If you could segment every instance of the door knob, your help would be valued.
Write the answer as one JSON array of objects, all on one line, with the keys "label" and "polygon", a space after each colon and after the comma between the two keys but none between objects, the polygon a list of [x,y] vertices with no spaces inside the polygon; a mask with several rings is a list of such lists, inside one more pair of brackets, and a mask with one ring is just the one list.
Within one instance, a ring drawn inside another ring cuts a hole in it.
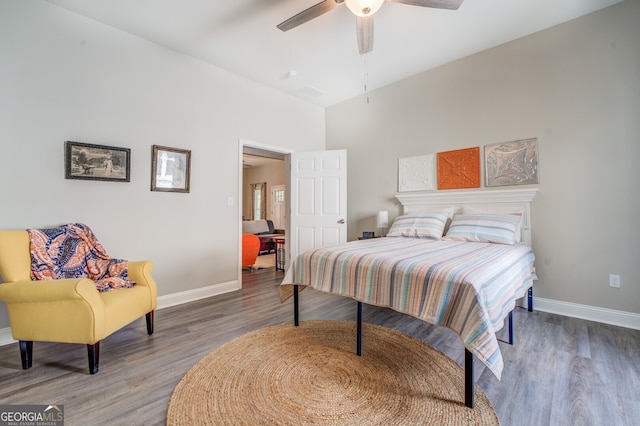
[{"label": "door knob", "polygon": [[337,223],[340,224],[344,224],[345,222],[345,220],[343,219],[339,219]]}]

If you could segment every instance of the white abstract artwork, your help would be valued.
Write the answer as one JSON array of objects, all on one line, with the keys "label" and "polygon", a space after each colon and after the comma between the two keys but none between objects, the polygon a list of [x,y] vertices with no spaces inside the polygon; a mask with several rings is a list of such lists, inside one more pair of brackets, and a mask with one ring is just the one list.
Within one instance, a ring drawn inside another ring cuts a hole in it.
[{"label": "white abstract artwork", "polygon": [[436,190],[435,167],[435,154],[426,155],[399,159],[398,168],[398,192]]}]

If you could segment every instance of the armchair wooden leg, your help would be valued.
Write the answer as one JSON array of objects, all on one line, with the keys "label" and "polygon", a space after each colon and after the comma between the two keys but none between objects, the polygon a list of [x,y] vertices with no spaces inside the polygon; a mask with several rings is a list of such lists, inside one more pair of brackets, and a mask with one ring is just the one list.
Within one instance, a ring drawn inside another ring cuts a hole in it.
[{"label": "armchair wooden leg", "polygon": [[94,344],[87,344],[88,355],[89,367],[89,371],[92,375],[97,373],[99,368],[99,349],[100,343],[99,341]]},{"label": "armchair wooden leg", "polygon": [[152,335],[154,331],[154,311],[150,311],[150,312],[146,314],[146,322],[148,335]]},{"label": "armchair wooden leg", "polygon": [[28,369],[32,367],[33,342],[34,341],[24,341],[20,340],[19,345],[21,357],[22,369]]}]

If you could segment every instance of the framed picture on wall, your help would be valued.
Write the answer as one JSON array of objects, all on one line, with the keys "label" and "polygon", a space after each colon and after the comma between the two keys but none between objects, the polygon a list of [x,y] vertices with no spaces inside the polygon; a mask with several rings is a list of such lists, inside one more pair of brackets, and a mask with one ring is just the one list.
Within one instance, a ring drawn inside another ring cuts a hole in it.
[{"label": "framed picture on wall", "polygon": [[151,190],[151,191],[170,192],[179,192],[188,193],[190,182],[190,163],[191,151],[182,149],[153,145],[152,148]]},{"label": "framed picture on wall", "polygon": [[129,148],[123,148],[69,141],[65,141],[65,179],[75,179],[109,181],[130,182],[130,161],[131,153]]}]

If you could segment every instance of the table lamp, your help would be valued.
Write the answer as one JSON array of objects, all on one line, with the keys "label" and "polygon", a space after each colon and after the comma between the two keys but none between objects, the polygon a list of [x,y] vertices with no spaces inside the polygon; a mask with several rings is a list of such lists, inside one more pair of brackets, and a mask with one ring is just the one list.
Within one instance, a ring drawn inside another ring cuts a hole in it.
[{"label": "table lamp", "polygon": [[377,214],[377,228],[381,228],[382,229],[381,236],[385,236],[385,232],[388,227],[388,211],[379,211]]}]

